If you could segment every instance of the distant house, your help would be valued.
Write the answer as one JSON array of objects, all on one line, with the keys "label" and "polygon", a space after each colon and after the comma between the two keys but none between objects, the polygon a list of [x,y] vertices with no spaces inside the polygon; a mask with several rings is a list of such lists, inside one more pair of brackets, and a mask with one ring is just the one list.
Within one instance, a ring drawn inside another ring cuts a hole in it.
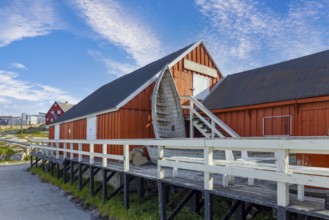
[{"label": "distant house", "polygon": [[54,121],[59,117],[69,110],[69,109],[73,107],[75,105],[70,104],[67,102],[59,102],[55,101],[54,103],[46,114],[46,125],[48,125],[52,123]]}]

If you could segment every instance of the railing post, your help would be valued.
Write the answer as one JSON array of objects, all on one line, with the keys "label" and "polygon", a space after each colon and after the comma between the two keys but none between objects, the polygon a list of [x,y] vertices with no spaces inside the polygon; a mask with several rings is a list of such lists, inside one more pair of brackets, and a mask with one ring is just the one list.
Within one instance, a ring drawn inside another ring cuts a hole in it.
[{"label": "railing post", "polygon": [[189,100],[189,106],[190,110],[189,108],[190,113],[189,118],[190,116],[190,138],[193,138],[194,137],[194,133],[193,118],[193,113],[192,108],[193,110],[193,104],[192,100]]},{"label": "railing post", "polygon": [[94,154],[93,156],[94,152],[94,145],[92,142],[90,145],[90,162],[89,160],[90,164],[94,164]]},{"label": "railing post", "polygon": [[67,156],[67,143],[64,143],[63,146],[64,151],[63,152],[63,160],[65,160]]},{"label": "railing post", "polygon": [[[204,152],[204,164],[207,165],[212,165],[213,163],[213,147],[206,147],[205,145]],[[204,172],[204,186],[205,190],[212,190],[213,188],[213,174],[208,172]]]},{"label": "railing post", "polygon": [[[157,175],[159,179],[163,179],[164,177],[164,168],[159,165],[159,161],[157,164]],[[158,148],[158,161],[163,159],[164,153],[164,147],[162,146],[157,146]]]},{"label": "railing post", "polygon": [[78,161],[81,162],[82,160],[82,145],[80,142],[78,145],[78,152],[79,150],[78,157]]},{"label": "railing post", "polygon": [[304,185],[297,185],[297,200],[300,201],[304,201],[305,200],[304,195]]},{"label": "railing post", "polygon": [[59,159],[59,145],[56,141],[55,145],[56,151],[56,159]]},{"label": "railing post", "polygon": [[73,146],[74,146],[72,142],[70,144],[70,159],[73,160],[74,158],[74,153],[72,152],[73,148]]},{"label": "railing post", "polygon": [[103,167],[107,167],[107,157],[106,159],[107,153],[107,144],[103,144],[102,147],[102,152],[103,156],[102,161],[102,165]]},{"label": "railing post", "polygon": [[[277,182],[277,202],[278,206],[285,207],[289,205],[289,184],[288,184],[285,182]],[[277,154],[277,172],[283,173],[287,173],[288,172],[289,164],[289,155],[288,150],[284,149],[280,150],[279,150]]]},{"label": "railing post", "polygon": [[124,152],[124,172],[128,172],[129,170],[129,145],[124,145],[124,150],[123,148]]}]

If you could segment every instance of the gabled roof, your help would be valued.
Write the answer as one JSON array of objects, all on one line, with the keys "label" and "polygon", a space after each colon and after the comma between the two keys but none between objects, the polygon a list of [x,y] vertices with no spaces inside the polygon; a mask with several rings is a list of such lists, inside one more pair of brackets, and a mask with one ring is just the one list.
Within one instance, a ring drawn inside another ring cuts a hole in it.
[{"label": "gabled roof", "polygon": [[202,42],[198,42],[187,46],[179,50],[164,57],[145,66],[119,78],[101,87],[81,101],[56,120],[55,120],[53,124],[80,118],[95,114],[112,110],[118,109],[125,104],[154,81],[157,76],[164,67],[171,64],[182,56],[184,56]]},{"label": "gabled roof", "polygon": [[235,74],[228,76],[219,83],[205,101],[204,105],[211,110],[228,108],[283,101],[322,96],[329,95],[329,50],[325,51],[295,59],[276,64]]},{"label": "gabled roof", "polygon": [[70,104],[66,102],[60,102],[56,101],[56,102],[61,108],[64,112],[66,112],[74,106],[73,104]]}]

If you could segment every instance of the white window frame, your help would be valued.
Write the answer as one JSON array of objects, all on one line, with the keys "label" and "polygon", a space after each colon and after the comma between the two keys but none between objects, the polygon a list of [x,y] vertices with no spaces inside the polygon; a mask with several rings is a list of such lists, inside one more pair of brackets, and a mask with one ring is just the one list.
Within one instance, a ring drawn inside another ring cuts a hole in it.
[{"label": "white window frame", "polygon": [[57,115],[58,115],[62,113],[61,110],[57,110]]},{"label": "white window frame", "polygon": [[[276,137],[275,136],[281,137],[286,136],[292,136],[292,116],[290,115],[278,115],[276,116],[269,116],[263,117],[263,134],[264,138],[266,136]],[[287,135],[265,135],[265,120],[267,119],[271,119],[273,118],[289,118],[289,134]]]}]

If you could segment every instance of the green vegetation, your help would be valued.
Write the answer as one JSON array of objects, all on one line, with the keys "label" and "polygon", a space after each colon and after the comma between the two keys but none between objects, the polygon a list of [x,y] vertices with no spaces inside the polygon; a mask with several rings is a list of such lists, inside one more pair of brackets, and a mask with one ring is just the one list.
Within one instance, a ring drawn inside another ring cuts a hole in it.
[{"label": "green vegetation", "polygon": [[2,142],[0,142],[0,157],[3,156],[9,157],[14,154],[15,154],[15,151],[11,148],[6,143]]},{"label": "green vegetation", "polygon": [[[124,220],[148,220],[159,219],[158,198],[157,196],[153,196],[150,200],[139,199],[136,193],[130,193],[130,207],[128,210],[124,209],[123,202],[123,194],[120,194],[112,198],[104,204],[102,201],[102,196],[100,192],[96,196],[92,197],[89,194],[89,184],[80,191],[79,192],[77,182],[76,180],[72,187],[71,187],[69,183],[64,184],[62,178],[58,180],[49,173],[43,172],[41,168],[34,168],[30,169],[32,173],[37,174],[41,179],[41,180],[49,182],[57,186],[67,193],[73,196],[74,198],[83,200],[85,206],[90,207],[88,206],[94,207],[98,209],[101,215],[106,216],[117,219]],[[181,220],[190,219],[203,219],[203,217],[197,215],[190,212],[188,208],[184,208],[181,212],[175,219]],[[112,186],[108,186],[108,193],[114,192]],[[95,183],[95,186],[99,184],[101,183]]]},{"label": "green vegetation", "polygon": [[[71,188],[70,183],[63,184],[63,178],[58,179],[50,174],[45,172],[40,168],[33,167],[30,171],[40,177],[42,181],[47,181],[57,186],[67,193],[73,196],[75,199],[83,201],[85,207],[93,207],[98,209],[101,215],[116,219],[125,220],[148,220],[159,219],[159,209],[158,196],[156,195],[147,200],[138,198],[137,193],[130,193],[130,207],[128,210],[124,209],[123,194],[117,195],[105,203],[102,202],[102,194],[100,193],[93,197],[89,196],[89,184],[81,191],[78,190],[77,180]],[[214,219],[222,219],[231,205],[231,201],[223,198],[215,197],[214,202]],[[182,220],[190,219],[191,220],[198,220],[204,219],[203,214],[203,207],[200,211],[200,215],[190,212],[189,208],[185,207],[176,217],[175,219]],[[261,208],[257,207],[261,212],[252,219],[261,220],[263,219],[272,220],[272,209]],[[167,214],[171,213],[174,209],[167,207]],[[108,193],[113,192],[113,188],[108,185]],[[178,194],[171,194],[170,197],[174,198]],[[94,186],[98,186],[101,183],[97,182]]]}]

